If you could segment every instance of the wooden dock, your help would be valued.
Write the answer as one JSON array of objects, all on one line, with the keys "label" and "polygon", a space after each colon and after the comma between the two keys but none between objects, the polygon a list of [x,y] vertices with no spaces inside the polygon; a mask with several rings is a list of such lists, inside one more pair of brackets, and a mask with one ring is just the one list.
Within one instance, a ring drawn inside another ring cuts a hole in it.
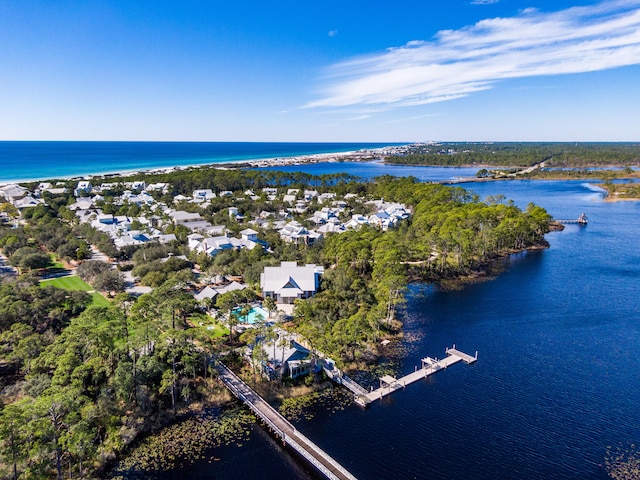
[{"label": "wooden dock", "polygon": [[416,367],[415,371],[400,378],[397,378],[386,375],[380,378],[380,387],[362,396],[356,397],[356,402],[363,406],[365,406],[390,394],[395,391],[403,388],[410,384],[427,377],[458,362],[463,361],[469,364],[477,361],[477,351],[474,357],[456,349],[455,345],[451,348],[446,348],[447,357],[440,359],[428,357],[423,358],[421,362],[421,368]]},{"label": "wooden dock", "polygon": [[330,456],[300,432],[267,402],[222,363],[219,361],[214,364],[219,378],[232,393],[249,407],[257,417],[263,421],[283,442],[299,454],[328,479],[333,480],[356,480],[356,478]]},{"label": "wooden dock", "polygon": [[562,219],[554,220],[558,223],[563,224],[572,224],[587,225],[588,223],[588,219],[585,213],[583,213],[576,219]]}]

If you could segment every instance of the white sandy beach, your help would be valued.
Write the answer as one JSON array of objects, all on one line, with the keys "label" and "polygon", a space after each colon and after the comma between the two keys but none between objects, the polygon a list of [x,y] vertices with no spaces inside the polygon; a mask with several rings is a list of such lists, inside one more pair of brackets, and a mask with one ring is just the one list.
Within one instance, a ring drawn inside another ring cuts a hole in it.
[{"label": "white sandy beach", "polygon": [[[89,180],[96,177],[108,177],[125,178],[143,174],[159,174],[195,168],[216,168],[220,169],[241,168],[261,168],[277,166],[300,165],[312,163],[329,162],[360,161],[372,161],[380,158],[384,153],[388,153],[390,149],[396,149],[402,147],[386,147],[378,149],[353,151],[325,153],[286,157],[280,157],[256,159],[248,159],[217,163],[207,163],[160,167],[148,169],[136,169],[128,171],[108,172],[55,177],[56,180]],[[3,180],[0,185],[17,184],[53,180],[49,177],[39,177],[28,179]]]}]

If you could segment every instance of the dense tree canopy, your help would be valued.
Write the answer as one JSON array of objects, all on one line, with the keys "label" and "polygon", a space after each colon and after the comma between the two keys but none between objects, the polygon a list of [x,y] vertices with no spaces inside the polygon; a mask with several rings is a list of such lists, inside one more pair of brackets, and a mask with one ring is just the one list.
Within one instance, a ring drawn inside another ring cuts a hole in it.
[{"label": "dense tree canopy", "polygon": [[580,143],[576,144],[554,143],[445,143],[432,145],[415,145],[407,154],[385,157],[385,162],[394,164],[460,166],[478,165],[507,167],[512,166],[527,167],[544,161],[548,167],[585,167],[618,165],[627,166],[640,164],[640,144],[606,143]]}]

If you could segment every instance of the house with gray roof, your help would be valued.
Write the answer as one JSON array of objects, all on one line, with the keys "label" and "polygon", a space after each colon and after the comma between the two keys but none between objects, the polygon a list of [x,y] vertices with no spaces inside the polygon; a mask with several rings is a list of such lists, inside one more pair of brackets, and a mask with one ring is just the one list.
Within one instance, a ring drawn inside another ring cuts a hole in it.
[{"label": "house with gray roof", "polygon": [[169,214],[173,221],[175,225],[183,224],[188,222],[201,221],[202,219],[199,213],[195,213],[177,210],[170,213]]},{"label": "house with gray roof", "polygon": [[29,191],[29,190],[19,185],[15,184],[3,185],[5,186],[0,187],[0,196],[4,197],[8,201],[12,203],[21,198],[25,196]]},{"label": "house with gray roof", "polygon": [[313,264],[309,264],[302,266],[298,266],[296,262],[281,262],[281,266],[277,267],[265,267],[260,280],[263,297],[270,297],[276,300],[276,303],[285,304],[293,304],[296,299],[306,299],[314,295],[319,289],[321,276],[324,272],[324,268]]}]

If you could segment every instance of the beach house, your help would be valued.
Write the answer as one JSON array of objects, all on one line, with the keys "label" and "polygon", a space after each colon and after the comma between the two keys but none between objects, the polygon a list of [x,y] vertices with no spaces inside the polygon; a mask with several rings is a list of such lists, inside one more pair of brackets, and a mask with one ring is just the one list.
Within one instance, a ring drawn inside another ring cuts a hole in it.
[{"label": "beach house", "polygon": [[275,299],[276,303],[283,304],[293,304],[296,299],[306,299],[314,295],[319,289],[321,276],[324,272],[324,267],[313,264],[309,264],[302,266],[298,266],[296,262],[285,262],[283,261],[279,267],[265,267],[260,279],[260,284],[264,298],[269,297]]}]

